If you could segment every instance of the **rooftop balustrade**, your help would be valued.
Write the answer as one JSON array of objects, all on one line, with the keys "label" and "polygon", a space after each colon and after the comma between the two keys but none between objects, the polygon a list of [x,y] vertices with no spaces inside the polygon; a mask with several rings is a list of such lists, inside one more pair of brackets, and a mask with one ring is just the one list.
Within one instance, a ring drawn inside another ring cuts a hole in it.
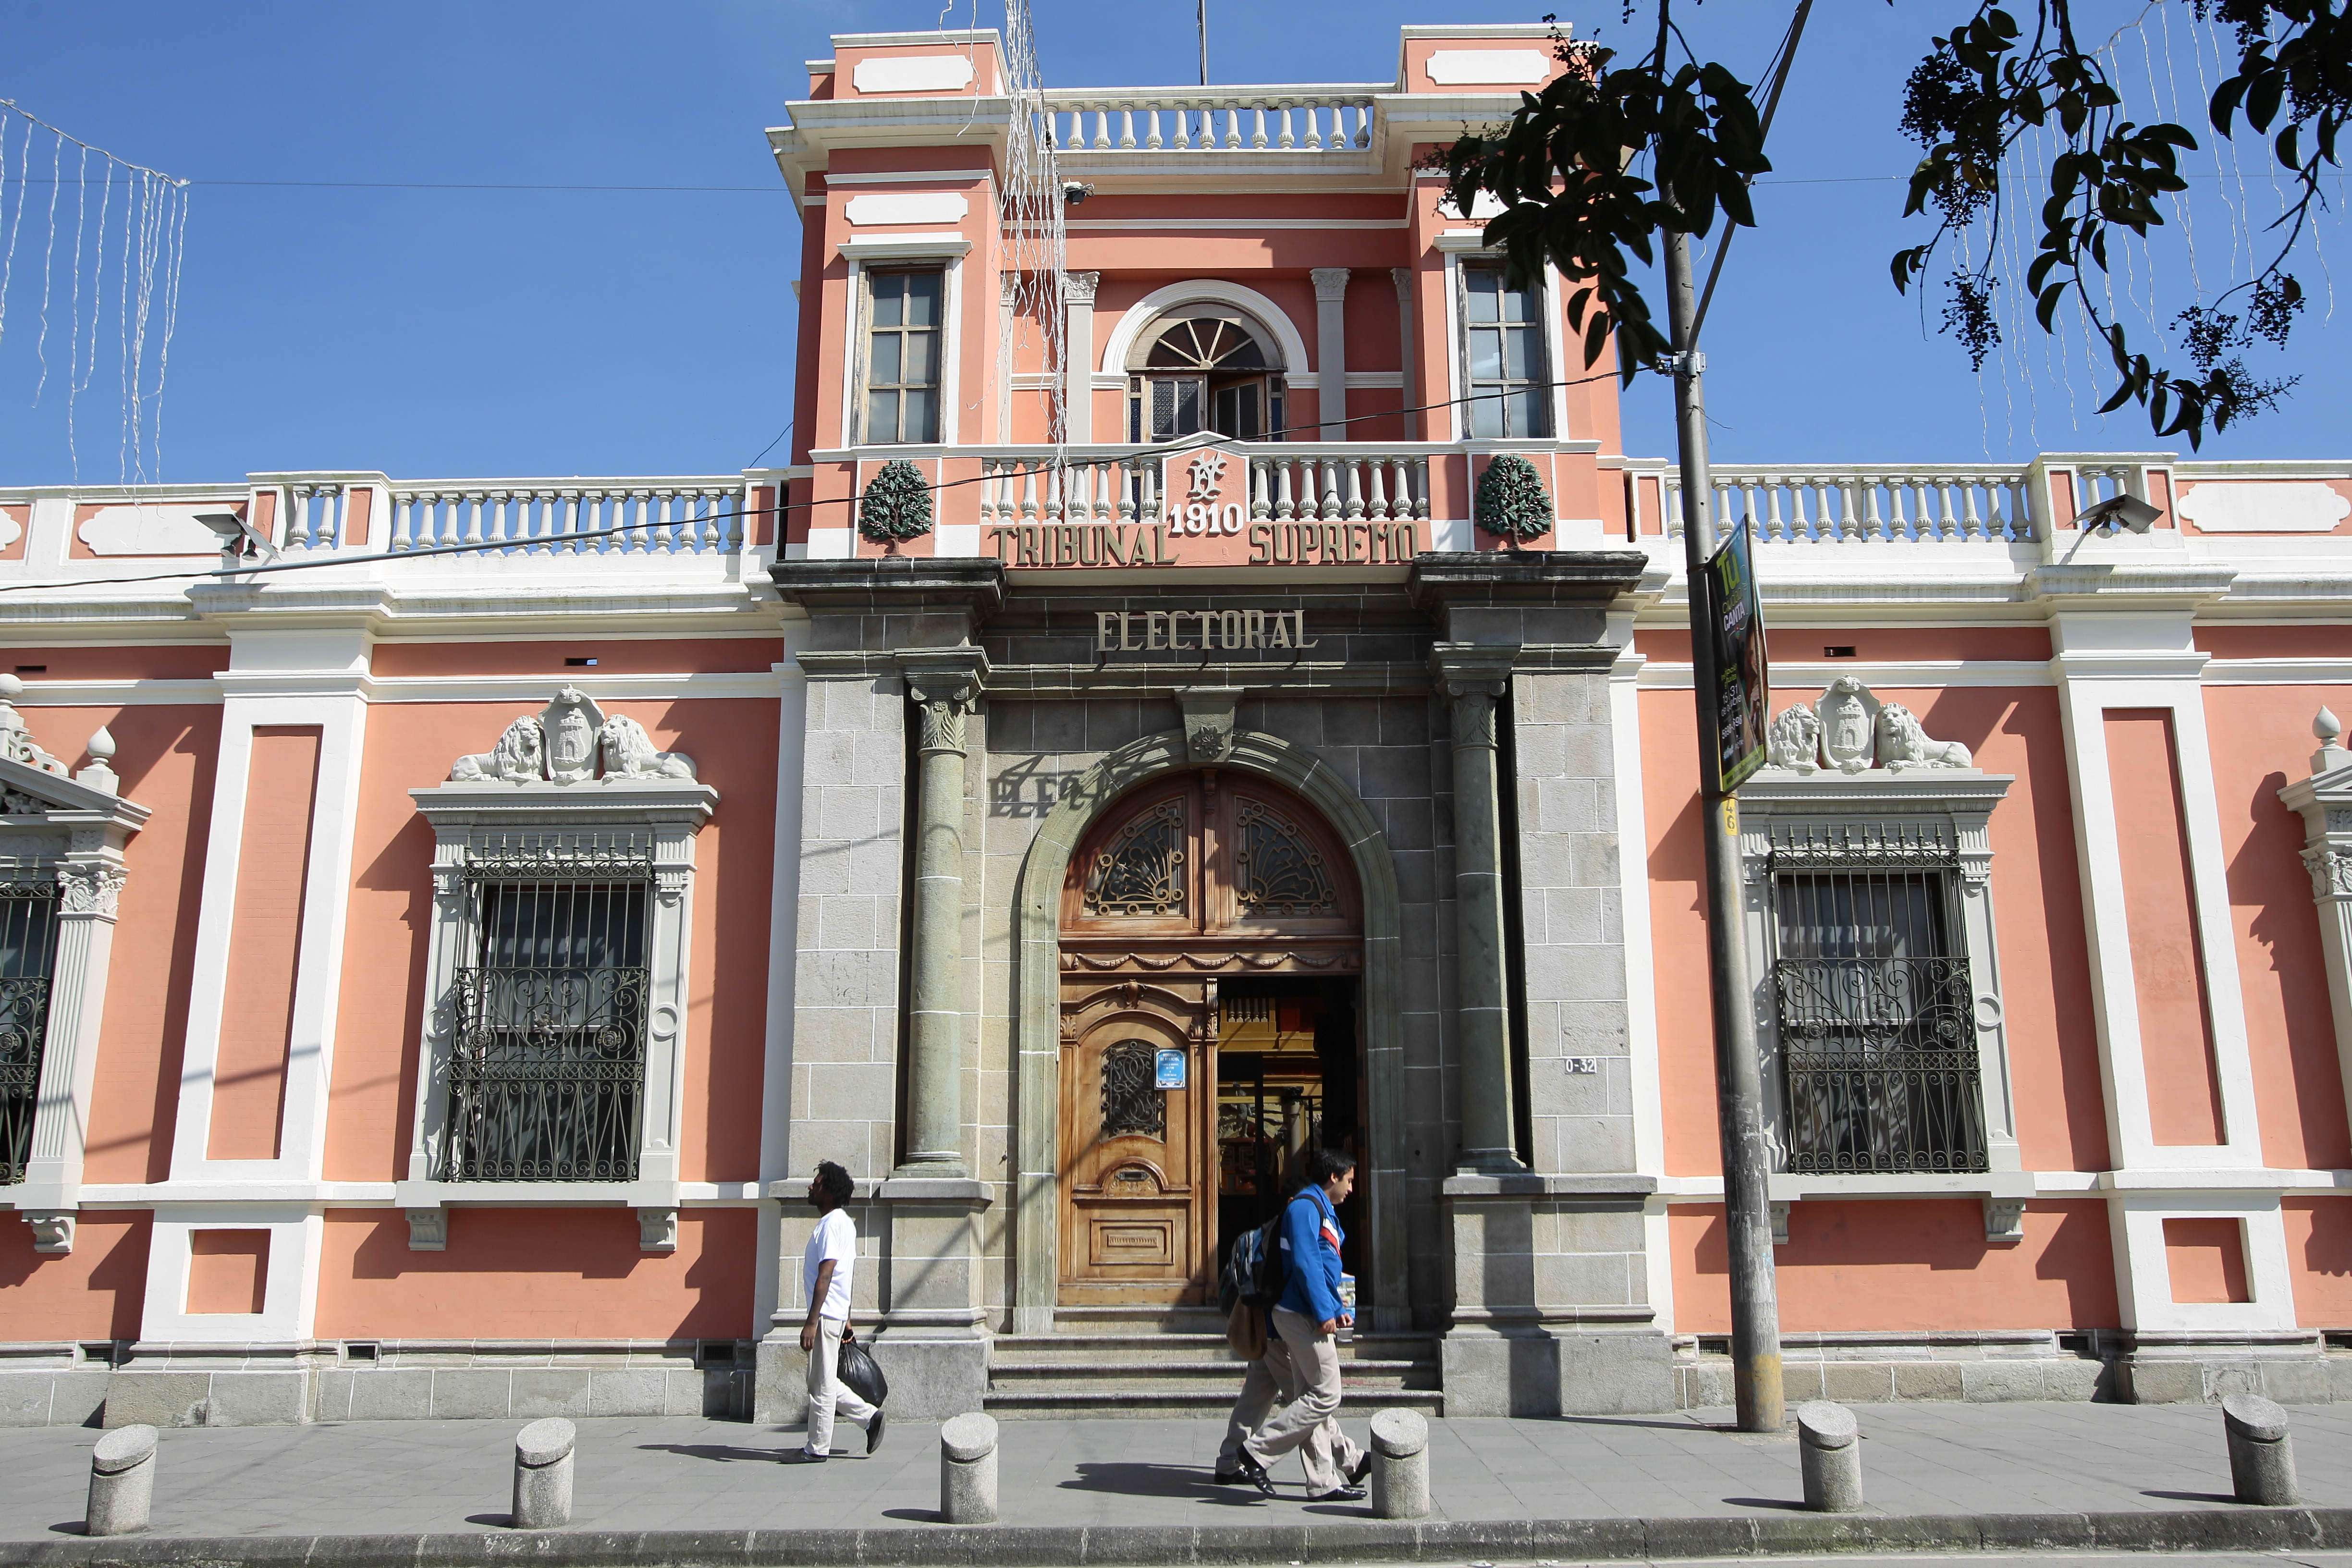
[{"label": "rooftop balustrade", "polygon": [[1381,85],[1268,87],[1218,90],[1145,89],[1107,93],[1067,89],[1045,93],[1045,130],[1052,143],[1065,154],[1087,153],[1344,152],[1371,147],[1376,93],[1391,89]]}]

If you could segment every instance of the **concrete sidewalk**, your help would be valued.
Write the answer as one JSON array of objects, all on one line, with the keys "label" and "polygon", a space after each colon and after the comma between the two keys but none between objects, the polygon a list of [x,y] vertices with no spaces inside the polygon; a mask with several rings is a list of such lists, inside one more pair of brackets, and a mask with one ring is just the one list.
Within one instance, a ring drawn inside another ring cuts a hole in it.
[{"label": "concrete sidewalk", "polygon": [[[2247,1512],[2232,1502],[2218,1407],[1924,1403],[1859,1406],[1869,1518]],[[515,1421],[375,1423],[167,1431],[162,1440],[153,1517],[156,1534],[178,1536],[356,1536],[505,1531]],[[1430,1454],[1436,1517],[1452,1521],[1822,1519],[1796,1511],[1800,1489],[1794,1436],[1734,1434],[1724,1410],[1644,1417],[1433,1421]],[[842,1429],[843,1456],[820,1468],[789,1464],[798,1434],[692,1418],[580,1421],[575,1531],[937,1530],[937,1426],[895,1424],[877,1455],[863,1458],[861,1433]],[[1366,1505],[1307,1505],[1296,1459],[1276,1472],[1285,1495],[1272,1502],[1212,1480],[1219,1421],[1009,1421],[1001,1426],[1001,1518],[1004,1527],[1312,1528],[1370,1519]],[[71,1540],[82,1515],[93,1429],[0,1430],[0,1541]],[[2305,1505],[2352,1510],[2352,1407],[2333,1405],[2292,1412]]]}]

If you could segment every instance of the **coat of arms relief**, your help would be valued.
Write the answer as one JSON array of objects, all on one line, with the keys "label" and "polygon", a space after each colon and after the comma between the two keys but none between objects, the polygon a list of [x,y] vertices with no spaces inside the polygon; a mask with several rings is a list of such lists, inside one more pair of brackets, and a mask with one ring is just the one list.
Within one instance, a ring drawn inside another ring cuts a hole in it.
[{"label": "coat of arms relief", "polygon": [[1876,767],[1897,773],[1909,769],[1971,769],[1975,765],[1969,748],[1961,742],[1936,741],[1927,735],[1918,719],[1902,704],[1882,702],[1860,679],[1847,675],[1833,681],[1815,704],[1787,707],[1772,721],[1766,736],[1769,763],[1801,774],[1829,770],[1852,775]]}]

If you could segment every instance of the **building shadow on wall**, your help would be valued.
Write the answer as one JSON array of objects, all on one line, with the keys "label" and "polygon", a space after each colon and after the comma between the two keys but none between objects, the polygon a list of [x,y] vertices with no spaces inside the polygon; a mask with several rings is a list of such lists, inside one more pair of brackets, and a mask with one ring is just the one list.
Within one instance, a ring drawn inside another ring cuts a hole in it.
[{"label": "building shadow on wall", "polygon": [[[528,1211],[461,1208],[451,1213],[446,1249],[436,1253],[410,1250],[406,1221],[394,1212],[373,1225],[352,1254],[352,1276],[363,1279],[390,1279],[411,1274],[562,1275],[589,1279],[625,1279],[649,1258],[662,1256],[641,1251],[635,1212],[625,1208]],[[689,1284],[707,1259],[699,1257],[687,1273]],[[467,1218],[505,1223],[468,1226]],[[512,1222],[527,1221],[527,1230]]]}]

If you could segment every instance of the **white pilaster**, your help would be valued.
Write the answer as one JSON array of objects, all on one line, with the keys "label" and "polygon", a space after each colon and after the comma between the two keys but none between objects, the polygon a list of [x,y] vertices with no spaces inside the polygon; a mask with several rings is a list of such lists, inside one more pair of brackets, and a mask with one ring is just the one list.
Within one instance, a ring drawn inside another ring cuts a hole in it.
[{"label": "white pilaster", "polygon": [[1066,338],[1061,394],[1064,410],[1066,439],[1074,445],[1092,442],[1093,325],[1094,303],[1100,274],[1090,271],[1065,273],[1062,285],[1062,300],[1066,315]]},{"label": "white pilaster", "polygon": [[2341,725],[2336,715],[2323,707],[2312,726],[2322,745],[2311,759],[2311,777],[2294,782],[2278,792],[2280,799],[2305,817],[2307,844],[2301,856],[2308,871],[2320,929],[2340,1071],[2347,1099],[2352,1099],[2352,754],[2340,744]]}]

